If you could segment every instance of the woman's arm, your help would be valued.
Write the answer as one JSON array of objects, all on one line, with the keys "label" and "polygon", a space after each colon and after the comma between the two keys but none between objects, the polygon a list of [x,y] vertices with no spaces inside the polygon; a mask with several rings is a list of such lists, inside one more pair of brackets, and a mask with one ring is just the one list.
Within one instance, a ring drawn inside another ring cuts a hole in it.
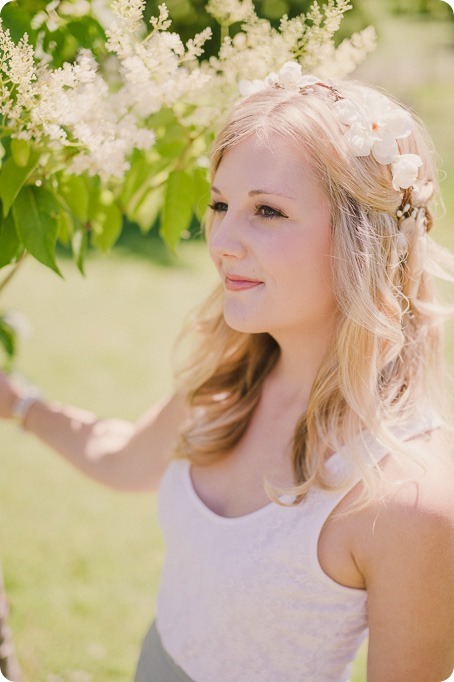
[{"label": "woman's arm", "polygon": [[[53,402],[48,402],[40,399],[32,404],[25,417],[24,428],[52,448],[83,473],[106,486],[123,491],[150,491],[156,488],[169,460],[178,435],[179,428],[185,417],[185,405],[182,396],[174,395],[171,399],[156,405],[135,424],[119,419],[99,419],[91,412]],[[13,408],[16,401],[22,394],[24,390],[0,372],[0,418],[13,418]]]},{"label": "woman's arm", "polygon": [[369,516],[369,529],[357,543],[356,560],[365,578],[368,594],[369,642],[367,682],[441,682],[451,675],[454,665],[454,478],[450,468],[437,465],[413,484],[394,485],[393,492],[389,492],[383,504]]}]

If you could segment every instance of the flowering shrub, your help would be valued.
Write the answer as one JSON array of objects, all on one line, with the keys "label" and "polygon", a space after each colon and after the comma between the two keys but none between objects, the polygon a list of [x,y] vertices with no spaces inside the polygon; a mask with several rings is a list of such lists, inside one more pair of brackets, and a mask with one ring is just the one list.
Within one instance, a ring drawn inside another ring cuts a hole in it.
[{"label": "flowering shrub", "polygon": [[[145,0],[114,0],[110,9],[99,0],[52,0],[31,18],[33,44],[26,32],[16,41],[11,36],[18,23],[11,20],[9,28],[0,20],[0,150],[2,166],[0,172],[0,267],[18,263],[27,252],[59,274],[55,253],[56,242],[71,245],[77,267],[83,270],[88,234],[93,245],[107,251],[120,235],[124,215],[147,232],[160,216],[160,232],[170,249],[174,249],[195,215],[200,220],[208,202],[207,152],[219,120],[239,95],[238,84],[241,79],[259,79],[289,60],[297,60],[304,69],[325,78],[347,76],[375,45],[375,35],[372,26],[335,46],[333,38],[349,5],[347,0],[328,0],[322,7],[315,1],[307,14],[294,18],[282,17],[279,29],[257,16],[252,0],[209,0],[206,9],[221,26],[221,44],[217,55],[202,60],[204,45],[213,35],[208,27],[183,44],[179,35],[170,30],[171,21],[164,3],[147,28],[143,19]],[[230,25],[241,22],[241,30],[232,38],[229,34]],[[6,333],[0,323],[0,343]]]}]

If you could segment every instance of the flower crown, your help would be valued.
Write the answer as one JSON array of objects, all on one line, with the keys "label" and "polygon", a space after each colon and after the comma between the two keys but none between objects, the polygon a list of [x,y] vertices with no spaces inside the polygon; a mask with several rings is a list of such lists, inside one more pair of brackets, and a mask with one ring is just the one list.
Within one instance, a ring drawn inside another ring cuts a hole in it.
[{"label": "flower crown", "polygon": [[263,80],[240,80],[239,85],[240,94],[246,96],[262,90],[273,88],[281,88],[298,91],[302,94],[309,94],[315,91],[314,86],[325,88],[334,95],[334,106],[339,122],[347,128],[344,137],[348,149],[356,156],[367,156],[371,154],[378,163],[386,165],[391,164],[393,189],[404,192],[402,204],[397,213],[398,220],[408,216],[411,208],[411,192],[417,179],[419,167],[423,165],[421,157],[415,153],[399,154],[397,140],[406,138],[412,133],[413,123],[410,113],[394,106],[387,97],[375,92],[364,93],[361,104],[357,104],[346,98],[329,82],[325,82],[313,75],[303,75],[301,66],[297,62],[291,61],[285,63],[278,73],[272,72]]}]

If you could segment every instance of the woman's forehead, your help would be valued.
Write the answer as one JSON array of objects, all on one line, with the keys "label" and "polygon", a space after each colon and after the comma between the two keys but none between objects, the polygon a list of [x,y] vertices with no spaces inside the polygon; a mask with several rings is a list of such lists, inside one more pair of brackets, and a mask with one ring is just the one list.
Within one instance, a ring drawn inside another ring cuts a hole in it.
[{"label": "woman's forehead", "polygon": [[213,180],[213,186],[221,191],[226,191],[231,185],[248,187],[251,182],[258,187],[283,194],[290,193],[303,185],[315,185],[319,184],[318,178],[310,158],[292,139],[288,139],[276,134],[270,134],[264,139],[256,135],[251,136],[232,147],[224,153]]}]

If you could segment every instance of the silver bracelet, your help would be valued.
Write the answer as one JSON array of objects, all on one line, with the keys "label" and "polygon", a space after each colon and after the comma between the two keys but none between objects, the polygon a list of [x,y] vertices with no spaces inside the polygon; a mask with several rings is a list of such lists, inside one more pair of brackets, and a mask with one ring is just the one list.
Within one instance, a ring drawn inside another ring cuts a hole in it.
[{"label": "silver bracelet", "polygon": [[20,426],[24,429],[25,422],[29,411],[33,404],[41,399],[41,393],[36,389],[31,389],[25,394],[17,399],[14,404],[12,414],[13,418],[16,419]]}]

